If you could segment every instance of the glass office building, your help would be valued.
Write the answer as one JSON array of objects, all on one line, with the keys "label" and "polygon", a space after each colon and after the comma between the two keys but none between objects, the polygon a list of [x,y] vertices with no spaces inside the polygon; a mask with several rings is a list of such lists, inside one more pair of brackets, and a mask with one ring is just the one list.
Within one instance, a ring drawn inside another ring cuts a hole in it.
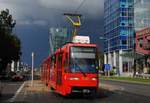
[{"label": "glass office building", "polygon": [[148,27],[150,27],[150,0],[134,0],[134,16],[135,14],[134,18],[135,30],[138,31]]},{"label": "glass office building", "polygon": [[133,64],[133,60],[129,58],[122,57],[121,54],[122,54],[129,51],[130,50],[132,50],[134,45],[134,28],[133,30],[134,24],[134,8],[133,3],[134,5],[134,0],[105,0],[104,3],[104,39],[105,37],[104,61],[106,63],[111,64],[112,67],[116,67],[118,71],[118,74],[128,73],[131,72],[131,68]]},{"label": "glass office building", "polygon": [[50,48],[50,54],[53,54],[57,49],[62,47],[65,43],[70,41],[71,39],[70,40],[71,36],[71,35],[68,34],[67,29],[68,28],[50,28],[49,42]]}]

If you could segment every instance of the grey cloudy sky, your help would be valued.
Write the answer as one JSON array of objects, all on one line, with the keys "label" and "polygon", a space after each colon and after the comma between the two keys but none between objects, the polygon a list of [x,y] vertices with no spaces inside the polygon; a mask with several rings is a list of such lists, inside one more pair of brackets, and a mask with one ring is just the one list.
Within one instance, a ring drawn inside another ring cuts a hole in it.
[{"label": "grey cloudy sky", "polygon": [[[30,54],[33,50],[37,52],[37,60],[36,64],[38,65],[42,60],[48,53],[48,31],[50,27],[55,27],[59,26],[60,27],[65,25],[66,20],[64,16],[62,14],[66,12],[72,13],[73,12],[77,9],[83,0],[0,0],[0,10],[7,8],[11,11],[10,12],[13,16],[13,17],[17,22],[17,24],[15,30],[16,33],[20,38],[22,42],[22,51],[23,53],[22,60],[30,64]],[[88,25],[84,28],[87,29],[87,28],[92,31],[94,31],[95,36],[96,35],[96,31],[101,33],[102,28],[103,10],[104,0],[85,0],[84,4],[83,4],[77,12],[82,14],[86,22],[85,25]],[[87,35],[89,31],[85,30]]]},{"label": "grey cloudy sky", "polygon": [[[13,15],[16,20],[17,20],[18,24],[23,25],[32,25],[30,24],[37,25],[42,25],[42,26],[46,25],[51,22],[55,20],[54,19],[58,18],[61,19],[64,12],[74,12],[79,6],[83,0],[0,0],[0,9],[4,9],[6,8],[10,9],[10,11]],[[103,10],[103,0],[85,0],[84,4],[82,6],[79,10],[81,10],[77,12],[84,14],[82,15],[87,14],[93,18],[95,18],[101,14]]]}]

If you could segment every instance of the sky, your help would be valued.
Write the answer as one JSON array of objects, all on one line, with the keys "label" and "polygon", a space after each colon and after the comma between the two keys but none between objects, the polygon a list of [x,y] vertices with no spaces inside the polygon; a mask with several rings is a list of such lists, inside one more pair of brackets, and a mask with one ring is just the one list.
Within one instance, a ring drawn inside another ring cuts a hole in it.
[{"label": "sky", "polygon": [[16,21],[16,25],[14,29],[14,33],[21,39],[22,45],[22,54],[21,61],[30,65],[31,65],[31,53],[34,52],[35,54],[35,64],[36,66],[40,65],[43,60],[43,59],[47,57],[49,53],[49,44],[48,40],[49,34],[49,28],[54,27],[70,27],[67,20],[63,15],[63,13],[74,13],[76,12],[82,14],[82,25],[80,29],[80,34],[85,35],[89,35],[91,38],[92,43],[97,43],[101,50],[101,43],[98,37],[103,34],[103,12],[104,0],[0,0],[0,10],[3,10],[7,8],[10,10],[10,13]]}]

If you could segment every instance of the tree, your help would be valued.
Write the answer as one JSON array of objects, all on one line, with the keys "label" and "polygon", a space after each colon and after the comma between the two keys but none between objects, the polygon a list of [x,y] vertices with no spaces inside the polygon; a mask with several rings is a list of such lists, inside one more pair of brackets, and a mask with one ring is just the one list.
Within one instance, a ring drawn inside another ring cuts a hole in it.
[{"label": "tree", "polygon": [[9,14],[9,10],[7,9],[0,12],[0,73],[4,70],[5,70],[8,63],[11,63],[12,60],[17,61],[19,58],[20,60],[21,50],[21,42],[19,38],[15,35],[12,32],[12,31],[15,26],[16,22],[17,21],[13,20],[12,15]]},{"label": "tree", "polygon": [[103,70],[104,59],[104,55],[101,51],[98,53],[98,57],[100,61],[100,69]]}]

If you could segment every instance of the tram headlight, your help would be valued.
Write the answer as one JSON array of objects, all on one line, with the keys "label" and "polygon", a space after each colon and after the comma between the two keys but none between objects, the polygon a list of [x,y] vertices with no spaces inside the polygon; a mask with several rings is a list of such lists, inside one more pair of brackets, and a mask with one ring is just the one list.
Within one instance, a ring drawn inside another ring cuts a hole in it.
[{"label": "tram headlight", "polygon": [[91,80],[96,81],[98,79],[96,78],[91,78]]},{"label": "tram headlight", "polygon": [[79,78],[77,77],[70,77],[69,80],[79,80]]}]

